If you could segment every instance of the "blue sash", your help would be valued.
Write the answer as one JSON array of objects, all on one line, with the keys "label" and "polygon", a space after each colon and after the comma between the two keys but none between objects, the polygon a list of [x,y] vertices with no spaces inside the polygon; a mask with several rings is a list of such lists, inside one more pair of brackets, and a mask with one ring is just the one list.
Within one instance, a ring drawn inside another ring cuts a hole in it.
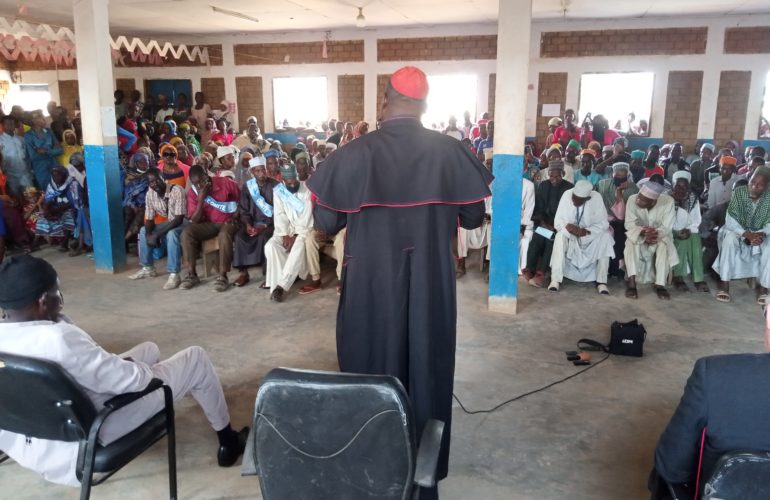
[{"label": "blue sash", "polygon": [[288,190],[283,182],[281,182],[274,187],[274,194],[278,194],[285,203],[298,215],[302,213],[305,207],[304,203],[294,194]]},{"label": "blue sash", "polygon": [[261,194],[256,179],[253,178],[248,180],[246,184],[249,192],[254,202],[261,211],[266,217],[273,217],[273,208],[264,198]]},{"label": "blue sash", "polygon": [[[216,200],[211,196],[207,196],[204,202],[215,209],[223,213],[230,214],[235,213],[238,208],[237,202],[233,201],[225,202],[221,202]],[[198,192],[197,189],[192,185],[192,189],[197,196]]]}]

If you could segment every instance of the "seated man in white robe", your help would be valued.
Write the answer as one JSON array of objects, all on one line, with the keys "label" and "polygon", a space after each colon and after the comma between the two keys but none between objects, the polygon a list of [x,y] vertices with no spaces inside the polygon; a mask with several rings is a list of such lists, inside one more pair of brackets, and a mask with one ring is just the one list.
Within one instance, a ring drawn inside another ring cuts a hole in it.
[{"label": "seated man in white robe", "polygon": [[520,246],[519,269],[519,274],[522,275],[522,270],[526,267],[527,261],[527,255],[529,244],[532,239],[534,228],[534,223],[532,219],[535,203],[535,186],[533,182],[524,177],[522,188],[521,230],[520,235]]},{"label": "seated man in white robe", "polygon": [[673,198],[663,193],[665,189],[662,183],[652,180],[642,185],[638,194],[632,195],[627,202],[625,224],[627,234],[624,256],[627,278],[626,298],[638,299],[637,282],[646,283],[654,282],[654,288],[658,297],[665,300],[671,299],[665,287],[670,269],[679,262],[678,254],[674,245],[672,235],[675,211]]},{"label": "seated man in white robe", "polygon": [[551,261],[551,282],[548,290],[557,293],[565,276],[573,281],[586,282],[595,281],[599,294],[608,295],[607,279],[609,260],[614,257],[613,239],[609,231],[609,221],[602,197],[599,193],[594,191],[591,182],[584,180],[578,180],[574,187],[563,194],[554,219],[555,235]]},{"label": "seated man in white robe", "polygon": [[[206,351],[199,347],[186,348],[166,360],[161,360],[158,346],[151,342],[145,342],[120,355],[111,354],[103,349],[86,333],[61,314],[63,302],[56,271],[47,261],[27,255],[7,259],[0,267],[0,307],[6,311],[7,319],[0,323],[0,352],[48,360],[59,364],[83,389],[98,411],[102,410],[105,402],[117,395],[144,390],[153,378],[159,378],[172,389],[174,401],[180,400],[189,394],[196,400],[219,439],[218,462],[220,466],[232,466],[243,452],[249,427],[237,432],[230,427],[230,417],[220,381]],[[79,443],[39,439],[0,430],[0,448],[21,466],[33,470],[50,482],[79,487],[80,483],[76,476],[76,464],[79,452]],[[159,412],[164,406],[163,391],[156,391],[117,411],[106,420],[99,435],[100,442],[105,446],[126,435]]]},{"label": "seated man in white robe", "polygon": [[265,287],[271,290],[271,300],[282,303],[284,294],[289,289],[298,277],[305,279],[308,273],[306,254],[306,238],[311,236],[313,225],[311,194],[304,183],[299,182],[295,165],[290,163],[280,167],[282,182],[276,185],[273,192],[274,210],[273,220],[275,229],[272,238],[265,244],[265,252],[267,267]]},{"label": "seated man in white robe", "polygon": [[469,250],[476,250],[487,249],[490,241],[491,215],[491,197],[485,198],[485,215],[481,227],[472,230],[468,230],[458,226],[458,239],[457,243],[458,259],[456,273],[458,278],[462,277],[466,272],[465,260],[467,257]]},{"label": "seated man in white robe", "polygon": [[729,280],[755,277],[758,281],[757,302],[761,305],[767,305],[767,290],[770,285],[770,188],[770,167],[758,167],[750,179],[748,186],[737,187],[733,192],[727,211],[725,222],[718,235],[719,254],[712,268],[719,274],[721,280],[717,300],[728,303],[731,299],[729,292]]}]

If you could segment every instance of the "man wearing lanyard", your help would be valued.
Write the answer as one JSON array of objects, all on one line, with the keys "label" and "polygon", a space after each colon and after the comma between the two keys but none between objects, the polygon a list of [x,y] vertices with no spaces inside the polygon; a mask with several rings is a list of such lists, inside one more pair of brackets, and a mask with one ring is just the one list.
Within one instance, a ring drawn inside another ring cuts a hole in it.
[{"label": "man wearing lanyard", "polygon": [[219,240],[219,274],[214,283],[214,289],[221,293],[229,288],[228,274],[233,258],[233,238],[238,229],[236,216],[240,197],[240,189],[234,181],[226,177],[209,177],[199,164],[190,168],[189,179],[191,186],[187,194],[187,213],[191,223],[182,232],[181,241],[183,260],[187,269],[187,274],[180,284],[180,289],[188,290],[201,283],[195,267],[202,242],[215,237]]},{"label": "man wearing lanyard", "polygon": [[602,295],[610,295],[606,285],[610,258],[615,256],[612,237],[609,232],[609,222],[601,195],[592,189],[591,183],[586,180],[579,180],[573,189],[568,190],[562,196],[554,220],[555,235],[551,261],[551,282],[548,290],[557,293],[565,275],[572,280],[582,282],[595,281],[598,293]]}]

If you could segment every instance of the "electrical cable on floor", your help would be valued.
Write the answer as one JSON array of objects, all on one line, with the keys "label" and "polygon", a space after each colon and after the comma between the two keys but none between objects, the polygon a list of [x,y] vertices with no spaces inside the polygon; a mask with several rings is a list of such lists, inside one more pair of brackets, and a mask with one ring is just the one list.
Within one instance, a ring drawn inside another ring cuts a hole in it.
[{"label": "electrical cable on floor", "polygon": [[610,357],[610,353],[607,353],[605,357],[581,370],[568,376],[531,391],[519,395],[505,401],[490,409],[482,410],[468,410],[459,399],[456,394],[453,393],[453,397],[465,413],[470,415],[486,413],[491,413],[511,403],[522,399],[530,395],[538,393],[569,380],[582,374],[604,362]]}]

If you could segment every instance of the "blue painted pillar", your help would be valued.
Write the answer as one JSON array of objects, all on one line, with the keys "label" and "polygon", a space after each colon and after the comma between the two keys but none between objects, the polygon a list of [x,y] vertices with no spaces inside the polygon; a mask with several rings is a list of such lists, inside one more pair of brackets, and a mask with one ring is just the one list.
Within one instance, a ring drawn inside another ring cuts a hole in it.
[{"label": "blue painted pillar", "polygon": [[108,0],[75,0],[73,4],[80,106],[84,143],[84,150],[94,248],[94,255],[97,272],[114,273],[122,271],[126,263],[122,206],[122,190],[119,171],[117,137],[114,106],[112,64],[109,33]]},{"label": "blue painted pillar", "polygon": [[518,293],[518,271],[524,147],[529,66],[532,0],[499,0],[495,111],[494,109],[495,129],[493,167],[495,178],[493,185],[489,297],[488,306],[491,311],[516,314]]}]

